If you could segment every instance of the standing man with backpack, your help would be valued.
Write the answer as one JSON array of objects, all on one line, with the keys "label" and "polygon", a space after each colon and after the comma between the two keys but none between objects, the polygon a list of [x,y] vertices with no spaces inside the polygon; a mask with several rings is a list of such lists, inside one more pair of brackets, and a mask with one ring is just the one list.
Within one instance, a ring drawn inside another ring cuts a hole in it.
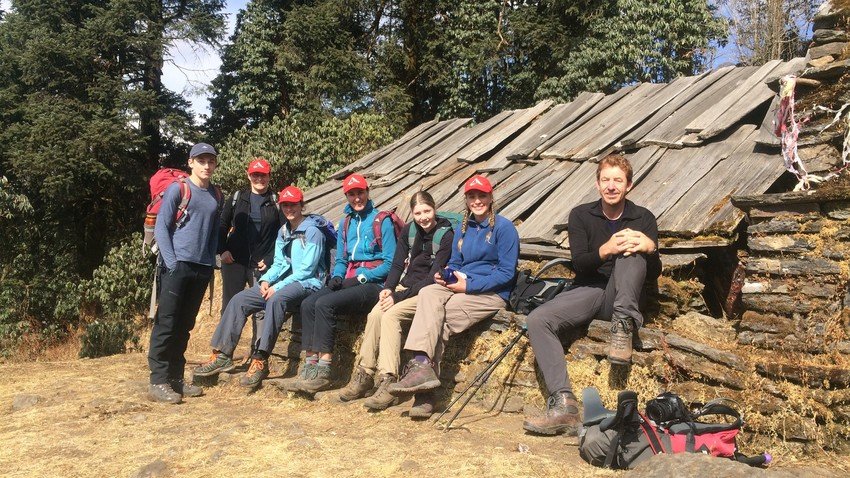
[{"label": "standing man with backpack", "polygon": [[233,196],[226,202],[222,211],[218,251],[221,256],[223,289],[222,296],[222,315],[231,298],[248,286],[253,286],[255,282],[271,265],[274,259],[274,247],[277,234],[282,224],[281,214],[276,203],[276,194],[269,188],[271,168],[270,164],[261,156],[250,161],[246,171],[251,187],[234,192]]},{"label": "standing man with backpack", "polygon": [[572,287],[532,311],[528,316],[527,325],[530,342],[549,394],[545,412],[540,416],[527,419],[523,428],[533,433],[552,435],[564,433],[576,435],[581,424],[576,398],[571,387],[564,358],[564,349],[558,336],[559,332],[582,327],[597,317],[613,322],[608,358],[612,364],[631,364],[633,332],[644,323],[638,305],[646,278],[653,280],[660,275],[661,265],[658,253],[657,226],[656,218],[650,211],[627,200],[626,196],[632,186],[633,170],[628,160],[623,155],[613,154],[601,159],[597,166],[596,185],[601,199],[575,207],[570,213],[568,226],[569,244],[576,276]]},{"label": "standing man with backpack", "polygon": [[[160,253],[161,287],[159,303],[151,336],[148,357],[150,376],[149,396],[154,401],[173,404],[180,403],[183,396],[198,396],[202,394],[202,388],[184,383],[185,359],[184,355],[200,304],[213,272],[218,241],[219,217],[222,199],[220,190],[210,182],[217,165],[217,152],[210,144],[198,143],[191,148],[188,163],[191,173],[188,178],[174,182],[165,191],[156,221],[154,233]],[[182,205],[182,185],[186,185],[191,193],[191,199],[178,219],[178,210]]]}]

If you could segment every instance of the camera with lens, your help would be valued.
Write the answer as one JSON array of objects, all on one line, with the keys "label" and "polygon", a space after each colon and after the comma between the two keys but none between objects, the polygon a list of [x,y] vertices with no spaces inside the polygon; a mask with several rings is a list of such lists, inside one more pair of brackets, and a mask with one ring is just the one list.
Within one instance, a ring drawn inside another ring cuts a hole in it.
[{"label": "camera with lens", "polygon": [[646,405],[646,410],[647,416],[657,424],[670,423],[689,420],[690,413],[684,402],[677,394],[670,392],[664,392],[653,399],[648,401]]}]

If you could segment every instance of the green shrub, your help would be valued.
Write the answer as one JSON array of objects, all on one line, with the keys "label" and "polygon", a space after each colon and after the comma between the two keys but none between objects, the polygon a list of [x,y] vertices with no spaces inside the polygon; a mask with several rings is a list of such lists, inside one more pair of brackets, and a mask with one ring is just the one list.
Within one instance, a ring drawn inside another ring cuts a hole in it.
[{"label": "green shrub", "polygon": [[134,330],[132,323],[128,323],[117,321],[107,321],[95,320],[87,325],[84,333],[81,339],[81,349],[79,355],[81,357],[93,358],[122,353],[126,351],[125,345],[128,340],[133,340],[134,346],[138,346],[139,339]]},{"label": "green shrub", "polygon": [[99,318],[87,325],[82,340],[83,346],[80,352],[80,357],[94,357],[124,352],[125,341],[132,339],[137,342],[135,323],[135,317],[148,309],[154,269],[153,262],[140,251],[141,235],[137,232],[109,251],[102,265],[95,270],[92,279],[81,284],[86,303]]}]

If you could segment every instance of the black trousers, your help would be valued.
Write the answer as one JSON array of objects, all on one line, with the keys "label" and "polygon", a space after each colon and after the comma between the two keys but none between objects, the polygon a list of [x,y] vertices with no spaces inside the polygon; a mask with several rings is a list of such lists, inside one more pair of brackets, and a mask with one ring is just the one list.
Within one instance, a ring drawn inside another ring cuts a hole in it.
[{"label": "black trousers", "polygon": [[151,384],[167,383],[168,379],[183,379],[186,361],[184,355],[199,308],[213,272],[213,267],[194,263],[178,262],[174,270],[163,270],[160,281],[161,289],[154,326],[151,334],[148,358]]},{"label": "black trousers", "polygon": [[307,297],[300,305],[300,314],[302,325],[302,349],[324,353],[332,353],[334,349],[337,314],[367,314],[377,304],[381,287],[376,283],[358,284],[358,285],[335,291],[325,287]]}]

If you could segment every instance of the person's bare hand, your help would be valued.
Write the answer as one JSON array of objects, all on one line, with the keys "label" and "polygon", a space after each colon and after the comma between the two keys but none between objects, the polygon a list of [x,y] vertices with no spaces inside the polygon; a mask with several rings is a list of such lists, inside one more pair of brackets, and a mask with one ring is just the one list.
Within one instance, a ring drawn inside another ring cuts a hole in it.
[{"label": "person's bare hand", "polygon": [[221,253],[220,258],[221,256],[221,261],[226,264],[233,264],[234,260],[232,255],[229,251],[225,251]]}]

